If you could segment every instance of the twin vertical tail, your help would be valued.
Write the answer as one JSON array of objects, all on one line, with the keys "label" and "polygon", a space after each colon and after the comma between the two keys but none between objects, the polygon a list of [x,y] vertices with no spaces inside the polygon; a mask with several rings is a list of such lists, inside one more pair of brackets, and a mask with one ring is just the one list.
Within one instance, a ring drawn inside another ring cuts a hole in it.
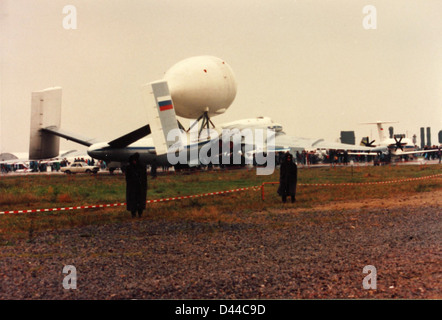
[{"label": "twin vertical tail", "polygon": [[59,152],[59,137],[44,131],[45,128],[56,129],[60,128],[61,116],[62,87],[55,87],[32,93],[31,112],[30,141],[29,152],[29,159],[33,160],[36,159],[52,158],[58,156]]},{"label": "twin vertical tail", "polygon": [[172,99],[168,86],[167,81],[163,80],[159,80],[148,84],[143,87],[143,96],[148,112],[149,123],[151,128],[152,136],[157,156],[167,154],[170,147],[181,140],[175,141],[170,137],[168,138],[169,133],[172,133],[172,137],[178,137],[178,133],[180,132]]}]

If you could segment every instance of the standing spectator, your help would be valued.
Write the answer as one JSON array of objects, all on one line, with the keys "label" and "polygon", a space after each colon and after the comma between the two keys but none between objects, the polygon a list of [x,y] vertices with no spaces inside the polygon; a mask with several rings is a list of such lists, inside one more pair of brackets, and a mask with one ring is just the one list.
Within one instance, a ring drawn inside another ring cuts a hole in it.
[{"label": "standing spectator", "polygon": [[344,150],[343,157],[343,159],[344,165],[348,165],[349,159],[348,155],[348,151],[346,150]]},{"label": "standing spectator", "polygon": [[287,196],[291,196],[291,201],[293,204],[296,200],[295,197],[296,193],[297,177],[297,165],[293,161],[292,155],[289,153],[287,153],[284,160],[281,165],[280,170],[280,182],[279,187],[277,192],[282,198],[282,202],[286,204]]},{"label": "standing spectator", "polygon": [[141,164],[138,152],[129,157],[129,164],[125,170],[126,184],[126,196],[127,210],[131,212],[133,219],[138,211],[138,217],[141,217],[144,209],[146,208],[147,186],[147,174],[146,165]]}]

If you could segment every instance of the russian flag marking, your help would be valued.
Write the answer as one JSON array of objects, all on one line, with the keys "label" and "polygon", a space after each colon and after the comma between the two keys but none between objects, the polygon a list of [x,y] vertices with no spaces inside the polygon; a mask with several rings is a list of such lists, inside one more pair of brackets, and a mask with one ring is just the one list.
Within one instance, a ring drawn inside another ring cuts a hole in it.
[{"label": "russian flag marking", "polygon": [[166,97],[162,98],[159,98],[158,101],[158,106],[160,111],[163,111],[173,109],[173,105],[172,101],[170,97]]}]

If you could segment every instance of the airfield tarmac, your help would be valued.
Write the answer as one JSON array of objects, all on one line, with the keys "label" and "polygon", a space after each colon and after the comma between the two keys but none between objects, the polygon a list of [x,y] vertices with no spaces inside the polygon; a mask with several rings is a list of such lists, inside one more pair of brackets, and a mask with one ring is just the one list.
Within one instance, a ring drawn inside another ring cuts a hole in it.
[{"label": "airfield tarmac", "polygon": [[[252,218],[246,223],[155,222],[149,216],[121,223],[85,227],[39,233],[31,240],[20,240],[0,247],[0,299],[438,299],[442,298],[442,190],[423,192],[406,199],[397,199],[393,193],[390,198],[372,201],[349,201],[303,208],[290,204],[284,209],[273,209],[271,222],[264,224],[253,218],[270,212],[247,213]],[[77,274],[77,289],[63,289],[63,281],[66,275],[62,271],[65,265],[75,266]],[[367,274],[362,271],[367,264],[376,267],[376,289],[363,289],[363,281]]]}]

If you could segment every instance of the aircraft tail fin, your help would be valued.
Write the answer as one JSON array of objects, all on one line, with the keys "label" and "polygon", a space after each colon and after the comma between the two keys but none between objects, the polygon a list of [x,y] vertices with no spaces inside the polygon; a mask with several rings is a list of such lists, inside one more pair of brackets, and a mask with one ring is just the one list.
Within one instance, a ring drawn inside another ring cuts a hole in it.
[{"label": "aircraft tail fin", "polygon": [[59,128],[61,120],[62,87],[55,87],[40,91],[32,92],[31,111],[30,141],[29,150],[29,159],[33,160],[57,157],[59,153],[60,138],[48,132],[46,132],[42,129],[49,128]]},{"label": "aircraft tail fin", "polygon": [[179,129],[174,106],[167,82],[164,80],[160,80],[148,84],[143,87],[143,95],[146,106],[148,109],[148,115],[151,132],[157,155],[167,154],[168,150],[176,141],[168,141],[167,137],[171,130],[177,130],[174,132],[178,133]]}]

